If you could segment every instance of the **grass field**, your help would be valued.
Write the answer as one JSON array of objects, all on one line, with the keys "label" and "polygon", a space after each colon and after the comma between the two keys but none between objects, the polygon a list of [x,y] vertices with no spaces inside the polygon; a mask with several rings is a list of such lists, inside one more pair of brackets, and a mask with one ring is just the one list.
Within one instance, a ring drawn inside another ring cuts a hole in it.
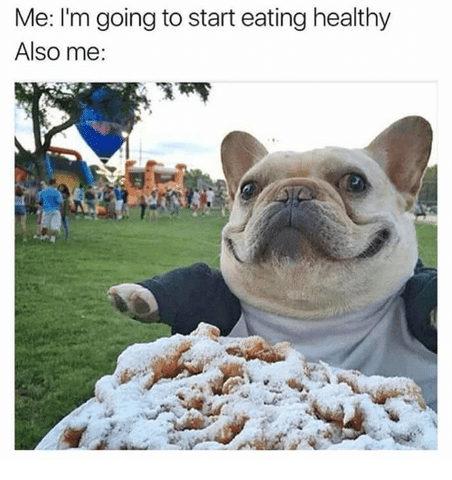
[{"label": "grass field", "polygon": [[[16,236],[15,251],[15,441],[15,449],[33,449],[47,431],[66,415],[93,395],[94,384],[101,377],[114,371],[118,355],[130,344],[151,341],[158,337],[171,334],[168,326],[160,325],[144,325],[117,314],[108,303],[106,292],[109,287],[118,283],[138,281],[174,268],[200,261],[215,267],[219,267],[220,233],[227,219],[217,215],[193,218],[188,211],[183,211],[179,218],[161,218],[156,222],[140,221],[137,210],[132,210],[130,219],[117,222],[110,220],[70,220],[71,241],[59,239],[56,244],[29,239],[23,243],[20,236]],[[421,257],[427,265],[436,266],[436,225],[418,224]],[[34,233],[33,216],[29,220],[29,233]]]}]

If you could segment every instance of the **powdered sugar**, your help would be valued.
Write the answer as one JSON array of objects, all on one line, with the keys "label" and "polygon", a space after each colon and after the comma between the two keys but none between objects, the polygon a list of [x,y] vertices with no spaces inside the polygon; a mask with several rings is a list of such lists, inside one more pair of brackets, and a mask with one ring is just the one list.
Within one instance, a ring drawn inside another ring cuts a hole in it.
[{"label": "powdered sugar", "polygon": [[425,406],[418,387],[410,380],[402,378],[367,377],[356,372],[337,369],[321,363],[310,363],[299,353],[286,344],[269,345],[259,337],[239,339],[220,337],[216,327],[202,324],[189,336],[176,335],[147,344],[132,345],[120,355],[114,374],[105,376],[97,382],[94,397],[66,417],[42,440],[36,449],[60,449],[69,448],[92,449],[436,449],[437,415]]}]

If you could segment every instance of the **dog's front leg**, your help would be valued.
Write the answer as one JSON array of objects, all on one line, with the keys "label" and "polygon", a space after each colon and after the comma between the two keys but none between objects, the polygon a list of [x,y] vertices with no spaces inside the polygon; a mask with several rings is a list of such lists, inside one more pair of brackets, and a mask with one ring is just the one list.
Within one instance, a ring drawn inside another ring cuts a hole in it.
[{"label": "dog's front leg", "polygon": [[149,290],[138,284],[129,283],[125,283],[111,287],[108,291],[108,295],[111,303],[115,309],[124,314],[126,314],[132,318],[141,322],[148,323],[156,322],[160,321],[159,311],[157,302],[153,294]]}]

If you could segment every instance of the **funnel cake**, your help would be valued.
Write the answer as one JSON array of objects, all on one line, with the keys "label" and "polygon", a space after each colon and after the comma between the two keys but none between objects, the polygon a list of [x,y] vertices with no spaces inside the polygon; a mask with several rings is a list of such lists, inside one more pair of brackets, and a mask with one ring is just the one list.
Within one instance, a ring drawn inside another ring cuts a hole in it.
[{"label": "funnel cake", "polygon": [[323,363],[310,363],[287,343],[271,345],[259,337],[238,338],[220,337],[218,328],[202,323],[190,336],[177,335],[150,343],[132,345],[119,356],[115,372],[100,379],[96,384],[94,397],[67,416],[42,440],[37,449],[218,449],[436,449],[437,415],[426,407],[419,388],[412,380],[401,378],[367,377],[355,371],[347,371],[331,367]]}]

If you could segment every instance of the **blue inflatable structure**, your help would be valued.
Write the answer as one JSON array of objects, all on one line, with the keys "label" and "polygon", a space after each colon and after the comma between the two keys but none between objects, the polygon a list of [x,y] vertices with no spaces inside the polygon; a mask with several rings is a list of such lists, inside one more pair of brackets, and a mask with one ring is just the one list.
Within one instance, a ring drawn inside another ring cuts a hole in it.
[{"label": "blue inflatable structure", "polygon": [[49,155],[46,155],[44,162],[46,172],[48,179],[54,178],[55,173],[66,172],[69,174],[71,173],[79,177],[81,181],[87,185],[92,185],[94,182],[94,178],[92,172],[86,162],[82,161],[71,162],[50,157]]},{"label": "blue inflatable structure", "polygon": [[80,119],[76,126],[80,134],[84,140],[105,165],[113,154],[120,148],[124,141],[124,133],[133,116],[130,112],[124,112],[123,103],[115,91],[107,86],[103,86],[94,90],[80,102],[81,108],[81,114]]},{"label": "blue inflatable structure", "polygon": [[[60,184],[64,184],[71,189],[81,183],[88,185],[92,185],[94,181],[93,173],[85,161],[82,160],[81,155],[77,151],[64,148],[54,147],[49,147],[49,151],[55,155],[46,155],[44,159],[45,172],[48,179],[55,179]],[[77,157],[75,162],[60,156],[68,154]]]}]

